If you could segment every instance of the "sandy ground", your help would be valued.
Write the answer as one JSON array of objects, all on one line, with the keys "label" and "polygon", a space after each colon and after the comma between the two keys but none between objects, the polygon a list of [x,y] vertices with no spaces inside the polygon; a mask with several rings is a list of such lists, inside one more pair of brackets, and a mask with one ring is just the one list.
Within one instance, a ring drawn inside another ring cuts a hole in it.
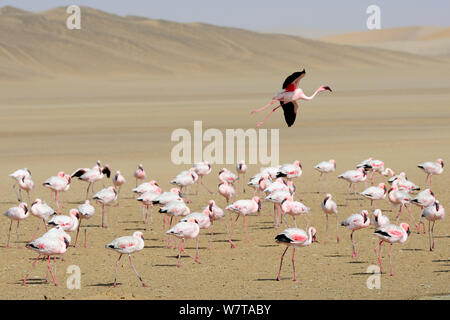
[{"label": "sandy ground", "polygon": [[[70,247],[57,266],[58,287],[45,283],[45,263],[39,262],[32,274],[28,288],[21,284],[36,254],[22,247],[30,239],[39,221],[32,216],[20,224],[20,248],[5,249],[9,221],[2,216],[0,246],[0,298],[7,299],[413,299],[449,296],[450,250],[449,219],[437,223],[435,228],[437,248],[433,253],[428,251],[428,235],[413,233],[404,245],[393,245],[394,277],[382,274],[380,290],[369,290],[366,285],[368,267],[377,263],[373,248],[378,244],[371,227],[354,233],[360,257],[351,259],[350,232],[340,226],[341,244],[333,243],[334,219],[330,220],[329,241],[325,244],[325,217],[319,208],[324,195],[317,193],[317,174],[312,167],[320,161],[333,158],[337,163],[337,172],[329,177],[328,190],[335,195],[339,204],[344,204],[347,184],[336,179],[337,175],[355,166],[358,162],[371,156],[382,160],[395,171],[406,171],[409,179],[423,186],[425,175],[415,166],[421,162],[438,158],[450,159],[450,110],[448,106],[450,91],[445,81],[448,66],[433,70],[381,70],[365,73],[352,70],[344,74],[312,74],[303,80],[303,88],[309,94],[324,81],[336,90],[331,94],[323,94],[313,101],[301,103],[300,115],[294,127],[286,128],[280,111],[272,117],[264,128],[280,128],[280,163],[301,160],[305,172],[296,182],[298,192],[312,209],[311,224],[317,228],[320,242],[296,251],[296,267],[300,282],[292,283],[291,250],[286,257],[280,283],[275,280],[283,247],[274,243],[274,238],[286,225],[277,230],[273,228],[272,205],[264,202],[261,216],[248,217],[251,244],[246,242],[241,220],[234,236],[236,248],[230,250],[224,225],[217,222],[213,250],[207,250],[208,232],[203,230],[200,237],[200,264],[196,264],[187,256],[182,258],[182,268],[176,268],[176,250],[167,248],[162,239],[162,216],[154,209],[154,231],[144,231],[145,248],[134,256],[134,264],[150,287],[142,288],[126,259],[119,271],[119,288],[113,289],[115,252],[103,248],[112,239],[143,229],[140,204],[132,198],[131,189],[135,184],[132,174],[138,163],[143,163],[147,173],[165,189],[170,187],[168,181],[189,165],[177,166],[171,163],[170,152],[175,143],[170,141],[171,132],[178,127],[192,130],[194,120],[203,120],[203,128],[251,128],[268,113],[250,116],[249,111],[264,104],[279,86],[280,76],[254,79],[232,78],[126,79],[106,81],[5,83],[0,94],[0,176],[4,178],[0,186],[0,212],[14,205],[16,200],[8,174],[18,168],[28,167],[36,184],[31,196],[50,201],[50,193],[40,184],[61,169],[70,173],[78,167],[91,167],[99,159],[125,174],[128,183],[122,189],[120,207],[109,208],[110,229],[100,229],[100,206],[96,205],[96,215],[89,221],[87,249]],[[69,191],[62,195],[66,212],[84,199],[85,182],[74,180]],[[446,171],[433,180],[433,189],[444,207],[449,208],[449,179]],[[66,267],[77,264],[81,270],[81,290],[66,289]],[[223,208],[226,202],[217,194],[210,196],[201,190],[200,196],[192,196],[191,211],[197,211],[213,197]],[[339,222],[361,210],[357,201],[350,201],[350,207],[339,206]],[[223,165],[213,165],[213,172],[205,180],[210,188],[215,189],[218,183],[217,174]],[[393,221],[395,214],[386,200],[378,204]],[[257,173],[258,165],[250,165],[249,174]],[[186,249],[194,253],[194,242],[189,242]],[[419,208],[413,208],[414,218],[419,219]],[[251,193],[241,194],[237,198],[248,198]],[[304,220],[298,219],[299,226],[305,228]],[[99,190],[103,183],[98,183],[95,188]],[[362,201],[367,209],[369,201]]]}]

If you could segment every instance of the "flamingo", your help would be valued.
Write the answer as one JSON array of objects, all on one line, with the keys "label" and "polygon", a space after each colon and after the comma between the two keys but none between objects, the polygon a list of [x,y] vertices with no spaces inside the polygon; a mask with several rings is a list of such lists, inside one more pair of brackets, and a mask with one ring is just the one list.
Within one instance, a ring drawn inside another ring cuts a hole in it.
[{"label": "flamingo", "polygon": [[22,202],[21,190],[20,186],[18,191],[16,191],[16,185],[18,185],[19,181],[23,179],[24,178],[31,178],[31,173],[29,169],[27,168],[22,168],[24,169],[19,169],[14,171],[13,173],[9,174],[10,177],[15,180],[15,182],[13,186],[13,188],[15,191],[19,202]]},{"label": "flamingo", "polygon": [[[50,262],[51,256],[61,255],[65,253],[70,243],[70,236],[66,234],[63,230],[53,228],[41,237],[34,240],[27,244],[25,248],[38,252],[38,257],[34,261],[29,272],[25,277],[23,283],[25,287],[27,284],[26,282],[34,266],[41,256],[47,257],[48,261],[47,268],[50,272],[52,276],[53,280],[55,286],[58,286],[55,276],[50,266]],[[56,259],[54,260],[55,266],[55,274],[56,272]]]},{"label": "flamingo", "polygon": [[[320,172],[320,175],[318,179],[319,188],[320,190],[320,182],[322,178],[323,175],[324,177],[325,191],[326,193],[326,178],[328,173],[335,172],[336,168],[336,161],[332,159],[331,160],[325,161],[323,161],[317,164],[314,168],[315,169],[319,172]],[[320,193],[320,192],[321,191],[317,192]]]},{"label": "flamingo", "polygon": [[154,201],[160,196],[160,193],[150,191],[144,193],[139,196],[136,200],[142,202],[143,207],[143,222],[145,225],[145,231],[147,228],[147,221],[149,205],[150,207],[150,221],[151,229],[153,229],[153,220],[152,216],[153,202]]},{"label": "flamingo", "polygon": [[286,213],[287,214],[289,215],[293,218],[296,229],[297,227],[296,220],[296,216],[302,215],[305,220],[307,224],[307,229],[309,226],[309,221],[306,216],[306,215],[310,213],[310,208],[306,206],[302,203],[297,201],[294,201],[292,195],[290,195],[287,197],[281,202],[280,206],[283,216],[282,215],[283,219]]},{"label": "flamingo", "polygon": [[105,246],[108,249],[112,249],[120,254],[118,259],[116,262],[115,273],[114,288],[117,288],[117,271],[119,264],[121,258],[123,254],[128,254],[130,265],[136,274],[141,283],[144,288],[149,286],[144,282],[142,278],[136,270],[133,264],[131,254],[140,251],[144,248],[144,240],[143,233],[139,231],[135,231],[132,236],[123,236],[115,239],[110,243]]},{"label": "flamingo", "polygon": [[282,202],[287,198],[293,195],[293,193],[289,190],[278,190],[269,194],[265,199],[273,203],[274,203],[274,224],[275,228],[279,228],[279,217],[281,209],[280,207]]},{"label": "flamingo", "polygon": [[[328,237],[328,217],[330,214],[334,214],[336,219],[336,235],[337,243],[339,243],[338,226],[338,210],[336,202],[332,200],[332,195],[328,193],[323,201],[322,201],[321,205],[322,211],[325,213],[326,217],[326,233]],[[326,243],[326,239],[324,242]]]},{"label": "flamingo", "polygon": [[[432,252],[435,247],[434,234],[434,228],[435,222],[439,220],[443,220],[445,216],[445,210],[438,200],[435,200],[435,202],[427,207],[423,209],[422,213],[421,214],[421,219],[424,218],[428,220],[429,224],[428,229],[429,236],[430,252],[431,250]],[[419,224],[424,222],[422,222],[420,220]],[[431,223],[432,221],[432,225],[431,227]]]},{"label": "flamingo", "polygon": [[278,166],[268,167],[266,167],[261,169],[260,172],[262,174],[266,174],[268,175],[270,179],[276,179],[277,177],[278,172],[281,167],[281,165]]},{"label": "flamingo", "polygon": [[352,186],[353,184],[354,194],[357,198],[359,203],[359,197],[357,197],[356,193],[356,184],[362,182],[366,181],[367,177],[366,173],[364,169],[365,168],[360,168],[356,170],[349,170],[338,176],[338,179],[342,179],[346,180],[349,184],[349,187],[347,191],[346,200],[346,206],[348,206],[348,197]]},{"label": "flamingo", "polygon": [[[8,239],[7,243],[6,248],[10,248],[9,244],[10,242],[10,237],[13,221],[17,221],[16,234],[16,242],[18,243],[19,237],[19,232],[18,232],[20,221],[25,219],[29,216],[30,212],[26,203],[22,202],[17,206],[9,208],[8,210],[3,213],[3,215],[11,220],[10,226],[9,228]],[[18,245],[18,249],[20,246]]]},{"label": "flamingo", "polygon": [[[66,231],[67,232],[72,232],[78,229],[79,224],[80,214],[78,210],[76,209],[71,209],[68,216],[64,215],[56,215],[51,218],[48,222],[49,227],[50,226],[60,226],[62,230]],[[75,245],[76,246],[77,239],[76,238]],[[77,238],[78,236],[78,231],[77,233]]]},{"label": "flamingo", "polygon": [[[52,216],[57,214],[57,212],[52,208],[40,199],[38,197],[31,205],[30,210],[32,215],[40,219],[41,219],[47,232],[47,226],[46,221],[48,221]],[[40,221],[37,229],[32,237],[31,241],[32,241],[39,230],[41,225]]]},{"label": "flamingo", "polygon": [[113,184],[117,189],[118,194],[118,198],[119,198],[121,187],[122,185],[126,183],[126,179],[125,178],[121,173],[120,171],[116,171],[116,173],[114,177],[113,178]]},{"label": "flamingo", "polygon": [[[433,204],[436,200],[434,194],[431,190],[432,189],[426,189],[421,192],[417,194],[417,196],[410,201],[413,204],[417,206],[422,210],[427,207]],[[423,223],[423,233],[426,233],[425,229],[425,225]],[[420,233],[420,224],[418,227],[416,224],[416,230],[417,228]]]},{"label": "flamingo", "polygon": [[[17,182],[21,190],[23,190],[27,192],[28,202],[31,202],[30,197],[30,192],[34,187],[34,183],[29,176],[25,176]],[[21,201],[20,199],[19,201]]]},{"label": "flamingo", "polygon": [[[43,186],[48,188],[51,190],[51,194],[55,193],[55,203],[58,211],[60,210],[59,197],[59,193],[67,191],[70,187],[71,180],[71,176],[66,174],[62,171],[58,172],[57,176],[53,176],[47,179],[43,184]],[[62,208],[62,203],[61,206]]]},{"label": "flamingo", "polygon": [[[221,208],[217,206],[214,200],[210,200],[208,206],[207,206],[203,209],[203,213],[209,216],[210,218],[211,224],[211,228],[210,239],[208,249],[211,249],[212,241],[213,241],[214,229],[214,221],[221,220],[225,217],[225,213]],[[228,226],[225,220],[223,220],[225,224],[227,231],[229,235]]]},{"label": "flamingo", "polygon": [[386,225],[376,229],[373,234],[379,238],[380,238],[379,244],[377,246],[374,250],[376,255],[378,246],[380,249],[379,253],[378,262],[380,266],[380,272],[382,273],[383,269],[382,266],[381,257],[382,245],[384,241],[390,243],[389,253],[388,254],[389,258],[390,270],[390,275],[394,276],[392,270],[391,257],[392,243],[404,243],[407,239],[410,234],[410,226],[406,223],[402,223],[398,226],[391,224]]},{"label": "flamingo", "polygon": [[419,191],[420,187],[418,186],[413,182],[407,179],[406,173],[402,171],[399,175],[395,175],[391,177],[388,181],[388,183],[393,184],[396,180],[398,185],[399,189],[404,189],[408,191],[408,192]]},{"label": "flamingo", "polygon": [[289,128],[294,124],[296,118],[298,107],[297,100],[311,100],[315,97],[317,93],[327,90],[333,92],[329,86],[321,86],[316,90],[312,96],[306,96],[301,88],[298,87],[299,81],[304,77],[306,73],[305,68],[301,71],[293,73],[284,80],[282,87],[283,91],[279,92],[273,97],[271,102],[261,108],[251,111],[251,115],[261,111],[279,101],[280,105],[274,108],[270,113],[263,121],[258,123],[257,126],[260,127],[270,116],[270,115],[280,107],[282,107],[284,112],[284,118]]},{"label": "flamingo", "polygon": [[[165,214],[163,220],[163,228],[164,232],[166,230],[165,225],[165,219],[166,215],[170,217],[169,226],[169,230],[172,226],[173,218],[183,217],[189,215],[190,213],[190,208],[181,200],[182,201],[177,200],[174,200],[170,201],[159,209],[159,212]],[[168,248],[170,248],[170,245],[171,239],[169,236],[167,240],[166,240],[168,244]]]},{"label": "flamingo", "polygon": [[383,215],[381,210],[379,209],[375,209],[373,213],[374,216],[373,223],[376,229],[384,226],[390,224],[390,222],[389,218],[385,215]]},{"label": "flamingo", "polygon": [[372,159],[374,158],[371,158],[364,160],[360,163],[357,166],[358,170],[360,168],[364,168],[365,171],[370,171],[371,173],[370,179],[371,181],[371,185],[375,184],[374,183],[374,173],[378,173],[382,176],[385,169],[384,168],[384,162],[380,160]]},{"label": "flamingo", "polygon": [[92,169],[86,168],[79,168],[71,174],[71,178],[78,177],[78,179],[89,183],[86,192],[86,200],[89,196],[89,188],[94,194],[94,186],[95,182],[102,180],[106,173],[107,178],[110,178],[111,172],[110,168],[108,164],[102,167],[99,160],[96,165]]},{"label": "flamingo", "polygon": [[262,208],[261,205],[261,201],[259,197],[254,197],[248,201],[248,199],[244,200],[239,200],[230,205],[228,205],[225,209],[236,213],[237,215],[236,219],[231,227],[231,231],[229,235],[229,241],[232,249],[236,247],[232,241],[232,235],[237,221],[242,214],[244,227],[246,234],[247,241],[250,242],[250,241],[245,220],[245,216],[253,213],[260,212]]},{"label": "flamingo", "polygon": [[242,178],[243,184],[243,193],[245,193],[245,176],[248,169],[247,164],[246,166],[245,161],[241,160],[237,163],[236,168],[236,170],[238,174],[238,178],[241,175],[243,175],[243,180]]},{"label": "flamingo", "polygon": [[438,175],[442,173],[444,169],[444,163],[442,159],[438,159],[434,162],[425,162],[418,165],[418,167],[424,171],[427,175],[427,177],[425,183],[426,187],[428,184],[428,179],[429,181],[429,186],[431,190],[432,180],[432,176],[434,175]]},{"label": "flamingo", "polygon": [[[78,206],[78,210],[80,219],[78,226],[76,239],[77,237],[78,239],[78,235],[81,224],[81,220],[84,219],[89,220],[95,213],[95,207],[90,204],[90,200],[85,200],[85,203],[82,204]],[[84,247],[87,248],[87,224],[84,228]],[[76,246],[76,241],[75,243],[75,248]]]},{"label": "flamingo", "polygon": [[102,204],[102,227],[104,228],[108,228],[107,221],[106,208],[104,207],[109,205],[113,202],[117,200],[117,192],[113,186],[110,186],[110,187],[102,189],[102,190],[98,192],[93,196],[93,200],[96,200]]},{"label": "flamingo", "polygon": [[145,180],[146,178],[146,174],[143,168],[143,166],[144,165],[140,164],[138,165],[138,169],[135,171],[133,176],[135,177],[136,181],[136,188],[138,185],[138,180]]},{"label": "flamingo", "polygon": [[225,168],[222,168],[219,173],[219,181],[222,182],[226,182],[234,186],[234,184],[239,178],[237,175]]},{"label": "flamingo", "polygon": [[367,210],[363,210],[358,214],[353,214],[348,218],[341,223],[341,226],[345,226],[347,229],[351,230],[351,234],[350,236],[352,244],[352,257],[354,258],[358,256],[357,252],[356,252],[354,243],[353,239],[353,235],[354,231],[368,227],[370,225],[370,221],[369,214]]},{"label": "flamingo", "polygon": [[254,192],[254,196],[259,195],[268,187],[271,183],[269,176],[267,173],[261,174],[260,173],[251,178],[247,185],[255,189]]},{"label": "flamingo", "polygon": [[296,279],[295,262],[294,264],[295,251],[296,247],[302,247],[309,246],[312,242],[317,242],[316,236],[317,230],[313,227],[309,227],[307,235],[303,229],[293,228],[289,228],[278,234],[275,238],[276,243],[284,244],[286,247],[281,257],[280,266],[276,281],[281,281],[280,274],[282,265],[285,254],[290,246],[294,247],[293,248],[292,260],[293,272],[294,276],[293,279],[294,282],[299,281]]},{"label": "flamingo", "polygon": [[299,177],[302,175],[302,166],[299,160],[295,160],[292,164],[283,164],[278,170],[276,178],[282,177],[286,177],[288,180]]},{"label": "flamingo", "polygon": [[161,193],[156,199],[152,201],[153,204],[164,205],[173,200],[182,201],[182,195],[181,191],[177,188],[171,188],[169,192],[165,192]]},{"label": "flamingo", "polygon": [[192,202],[188,197],[187,188],[191,185],[196,184],[194,183],[198,180],[198,176],[195,168],[192,168],[186,171],[183,171],[174,178],[176,179],[171,180],[170,183],[176,185],[180,187],[180,192],[183,192],[183,188],[186,188],[186,200],[187,204]]},{"label": "flamingo", "polygon": [[391,178],[395,176],[395,172],[390,168],[387,168],[383,170],[380,174],[385,177],[389,177]]},{"label": "flamingo", "polygon": [[371,203],[371,208],[373,212],[374,208],[374,201],[379,200],[383,200],[386,198],[387,190],[385,183],[381,183],[377,186],[372,186],[366,189],[362,192],[359,194],[366,198],[370,199]]},{"label": "flamingo", "polygon": [[200,263],[199,259],[198,248],[198,240],[200,228],[196,220],[179,222],[165,233],[169,235],[173,235],[176,237],[181,239],[181,242],[179,246],[178,260],[177,267],[181,267],[180,261],[181,257],[181,252],[188,253],[184,249],[184,242],[188,239],[196,239],[196,255],[197,256],[193,257],[189,254],[188,254],[196,263]]},{"label": "flamingo", "polygon": [[148,192],[151,192],[160,194],[162,193],[162,189],[159,186],[155,180],[151,180],[151,181],[140,184],[140,185],[133,189],[132,190],[134,193],[141,194]]},{"label": "flamingo", "polygon": [[[407,191],[406,189],[400,189],[398,186],[398,180],[396,180],[388,192],[388,199],[393,206],[399,206],[399,211],[396,218],[396,222],[397,224],[399,220],[402,213],[402,207],[406,207],[408,214],[408,219],[409,221],[414,220],[411,214],[410,204],[411,202],[411,197]],[[417,229],[417,224],[416,227]]]},{"label": "flamingo", "polygon": [[199,189],[198,185],[200,184],[211,194],[213,194],[213,192],[207,188],[207,186],[203,184],[203,177],[211,173],[211,165],[206,161],[202,162],[196,163],[193,166],[194,170],[198,177],[197,183],[197,189],[196,194],[198,194]]},{"label": "flamingo", "polygon": [[218,190],[219,194],[223,196],[226,200],[227,204],[228,205],[230,201],[236,194],[234,187],[230,184],[228,182],[224,181],[225,182],[221,182],[218,186]]}]

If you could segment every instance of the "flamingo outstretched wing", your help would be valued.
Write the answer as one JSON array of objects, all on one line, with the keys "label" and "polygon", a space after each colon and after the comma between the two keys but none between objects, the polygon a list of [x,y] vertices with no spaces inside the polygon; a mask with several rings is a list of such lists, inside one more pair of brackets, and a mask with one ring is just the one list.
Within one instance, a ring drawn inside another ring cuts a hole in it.
[{"label": "flamingo outstretched wing", "polygon": [[288,85],[293,84],[297,87],[300,80],[304,77],[306,73],[305,69],[304,69],[301,71],[292,73],[291,75],[286,78],[283,84],[282,89],[286,89]]},{"label": "flamingo outstretched wing", "polygon": [[296,101],[285,103],[281,101],[280,100],[280,104],[283,109],[284,113],[285,120],[289,128],[290,127],[294,124],[295,121],[298,108],[298,105]]}]

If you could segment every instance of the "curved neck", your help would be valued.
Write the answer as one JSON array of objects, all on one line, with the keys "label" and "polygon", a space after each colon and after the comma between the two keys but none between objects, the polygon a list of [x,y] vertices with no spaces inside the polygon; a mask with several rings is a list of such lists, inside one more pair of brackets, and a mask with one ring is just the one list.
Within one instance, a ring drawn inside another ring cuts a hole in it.
[{"label": "curved neck", "polygon": [[315,91],[313,95],[309,96],[304,95],[304,99],[307,100],[311,100],[315,97],[318,92],[320,92],[321,87],[319,88]]},{"label": "curved neck", "polygon": [[308,233],[309,237],[308,235],[308,242],[307,240],[308,244],[310,244],[312,243],[312,230],[313,229],[309,228]]}]

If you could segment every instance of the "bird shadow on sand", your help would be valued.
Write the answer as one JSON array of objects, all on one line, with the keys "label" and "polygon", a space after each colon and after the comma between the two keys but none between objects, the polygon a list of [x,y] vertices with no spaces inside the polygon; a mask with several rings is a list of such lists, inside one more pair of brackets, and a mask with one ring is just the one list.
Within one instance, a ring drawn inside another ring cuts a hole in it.
[{"label": "bird shadow on sand", "polygon": [[[33,278],[31,279],[27,279],[26,281],[27,285],[40,285],[49,284],[50,282],[43,278]],[[23,285],[23,280],[19,280],[14,283],[17,284]]]},{"label": "bird shadow on sand", "polygon": [[1,201],[0,204],[16,204],[20,203],[20,201]]},{"label": "bird shadow on sand", "polygon": [[125,228],[122,230],[127,231],[150,231],[142,227],[137,227],[139,228]]},{"label": "bird shadow on sand", "polygon": [[[229,240],[214,240],[214,242],[218,242],[229,243]],[[232,239],[233,242],[239,242],[242,240],[236,239]]]},{"label": "bird shadow on sand", "polygon": [[258,247],[277,247],[279,246],[275,244],[272,244],[268,245],[258,245]]},{"label": "bird shadow on sand", "polygon": [[157,246],[159,245],[154,245],[152,246],[144,246],[145,249],[162,249],[167,248],[167,246],[161,245]]},{"label": "bird shadow on sand", "polygon": [[[112,282],[108,283],[99,283],[88,285],[86,286],[91,287],[114,287],[114,283]],[[119,282],[118,284],[117,282],[117,285],[121,285],[123,284]]]},{"label": "bird shadow on sand", "polygon": [[264,230],[273,229],[275,228],[272,226],[268,227],[261,227],[258,228],[256,227],[252,229]]},{"label": "bird shadow on sand", "polygon": [[442,235],[440,236],[432,236],[435,238],[450,238],[450,235]]},{"label": "bird shadow on sand", "polygon": [[333,258],[342,257],[346,257],[346,255],[338,254],[329,254],[331,255],[326,255],[323,257]]},{"label": "bird shadow on sand", "polygon": [[416,248],[407,248],[405,249],[400,249],[400,251],[414,251],[412,252],[419,251],[425,251],[424,249]]},{"label": "bird shadow on sand", "polygon": [[450,270],[439,270],[435,271],[432,272],[436,273],[446,273],[450,272]]},{"label": "bird shadow on sand", "polygon": [[[253,280],[256,281],[273,281],[277,282],[279,281],[275,278],[260,278],[258,279]],[[289,278],[281,278],[281,280],[285,280]]]},{"label": "bird shadow on sand", "polygon": [[347,263],[352,264],[365,264],[369,262],[365,261],[350,261]]},{"label": "bird shadow on sand", "polygon": [[[359,276],[357,275],[362,276],[373,275],[374,273],[359,272],[358,273],[354,273],[350,274],[352,275]],[[378,274],[380,273],[375,273]]]},{"label": "bird shadow on sand", "polygon": [[437,260],[432,260],[432,262],[438,262],[436,263],[446,262],[450,262],[450,259],[441,259]]},{"label": "bird shadow on sand", "polygon": [[71,201],[65,202],[68,204],[84,204],[85,203],[84,199],[83,201]]},{"label": "bird shadow on sand", "polygon": [[174,264],[155,264],[152,266],[159,267],[175,267],[178,265]]},{"label": "bird shadow on sand", "polygon": [[131,220],[126,220],[122,221],[118,221],[118,223],[125,223],[129,224],[134,223],[142,223],[142,219],[141,221]]}]

